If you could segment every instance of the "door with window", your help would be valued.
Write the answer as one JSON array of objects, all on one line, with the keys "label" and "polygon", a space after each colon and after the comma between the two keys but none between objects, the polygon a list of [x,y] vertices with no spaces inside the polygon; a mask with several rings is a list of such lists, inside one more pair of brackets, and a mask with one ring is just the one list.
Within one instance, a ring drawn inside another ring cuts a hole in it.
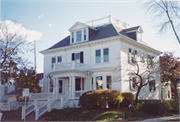
[{"label": "door with window", "polygon": [[62,93],[63,88],[62,90],[63,86],[62,88],[63,83],[62,80],[59,80],[59,93]]}]

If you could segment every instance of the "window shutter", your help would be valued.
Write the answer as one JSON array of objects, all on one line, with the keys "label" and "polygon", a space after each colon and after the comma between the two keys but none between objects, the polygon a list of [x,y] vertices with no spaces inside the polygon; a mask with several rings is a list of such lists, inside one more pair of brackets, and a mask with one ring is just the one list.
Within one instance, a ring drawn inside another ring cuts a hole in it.
[{"label": "window shutter", "polygon": [[132,63],[131,56],[131,49],[129,47],[128,59],[129,63]]},{"label": "window shutter", "polygon": [[132,79],[132,77],[129,77],[130,90],[134,89],[133,88]]},{"label": "window shutter", "polygon": [[153,83],[154,88],[154,92],[156,90],[155,79]]},{"label": "window shutter", "polygon": [[76,60],[75,59],[75,53],[72,53],[72,61]]},{"label": "window shutter", "polygon": [[135,55],[137,55],[137,51],[135,49]]},{"label": "window shutter", "polygon": [[80,52],[80,63],[83,63],[83,52]]}]

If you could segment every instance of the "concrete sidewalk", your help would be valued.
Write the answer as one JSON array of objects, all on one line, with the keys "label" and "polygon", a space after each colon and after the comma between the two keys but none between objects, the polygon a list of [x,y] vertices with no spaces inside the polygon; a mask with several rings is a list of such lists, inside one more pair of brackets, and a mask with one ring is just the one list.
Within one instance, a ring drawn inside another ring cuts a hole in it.
[{"label": "concrete sidewalk", "polygon": [[[180,118],[180,115],[176,115],[172,116],[167,116],[158,118],[154,118],[142,120],[143,122],[146,121],[144,122],[148,121],[146,122],[151,121],[163,121],[167,120],[172,119]],[[179,121],[180,121],[180,120],[179,119]]]}]

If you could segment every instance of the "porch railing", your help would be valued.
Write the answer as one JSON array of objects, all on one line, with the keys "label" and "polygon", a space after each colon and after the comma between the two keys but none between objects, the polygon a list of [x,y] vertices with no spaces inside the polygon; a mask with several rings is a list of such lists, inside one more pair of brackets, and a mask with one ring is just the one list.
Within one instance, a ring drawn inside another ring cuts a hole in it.
[{"label": "porch railing", "polygon": [[51,96],[48,96],[48,101],[44,104],[42,106],[38,107],[36,103],[35,109],[36,107],[36,113],[35,120],[38,120],[40,116],[44,114],[44,113],[48,111],[49,113],[52,109],[52,107],[51,106],[54,101],[55,101],[56,97],[56,93]]},{"label": "porch railing", "polygon": [[47,100],[48,96],[52,96],[54,94],[52,93],[30,93],[30,97],[29,95],[30,100]]},{"label": "porch railing", "polygon": [[71,61],[73,62],[58,64],[54,64],[54,66],[52,70],[53,71],[58,71],[71,70],[75,70],[76,69],[77,70],[86,71],[87,69],[88,64],[87,66],[87,64],[79,63],[75,61]]},{"label": "porch railing", "polygon": [[37,104],[37,100],[35,100],[35,101],[28,105],[27,107],[25,106],[22,107],[22,119],[25,119],[25,116],[29,114],[33,111],[35,110],[35,105]]},{"label": "porch railing", "polygon": [[10,111],[10,102],[6,102],[4,103],[0,103],[0,109],[3,111]]},{"label": "porch railing", "polygon": [[68,100],[69,100],[70,96],[70,91],[68,92],[63,96],[62,94],[61,99],[61,107],[62,109]]},{"label": "porch railing", "polygon": [[82,91],[76,91],[74,92],[75,96],[74,94],[75,98],[79,98],[83,93],[88,91],[90,90],[84,90]]}]

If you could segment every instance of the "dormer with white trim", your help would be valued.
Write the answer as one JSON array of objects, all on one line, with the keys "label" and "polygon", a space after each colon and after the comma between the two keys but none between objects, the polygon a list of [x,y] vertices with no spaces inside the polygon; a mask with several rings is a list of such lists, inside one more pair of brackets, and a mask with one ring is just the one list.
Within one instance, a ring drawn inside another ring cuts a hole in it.
[{"label": "dormer with white trim", "polygon": [[91,34],[91,30],[96,31],[98,30],[96,29],[93,27],[92,27],[80,22],[76,22],[68,31],[70,32],[70,44],[78,43],[86,41],[90,41],[89,40]]}]

